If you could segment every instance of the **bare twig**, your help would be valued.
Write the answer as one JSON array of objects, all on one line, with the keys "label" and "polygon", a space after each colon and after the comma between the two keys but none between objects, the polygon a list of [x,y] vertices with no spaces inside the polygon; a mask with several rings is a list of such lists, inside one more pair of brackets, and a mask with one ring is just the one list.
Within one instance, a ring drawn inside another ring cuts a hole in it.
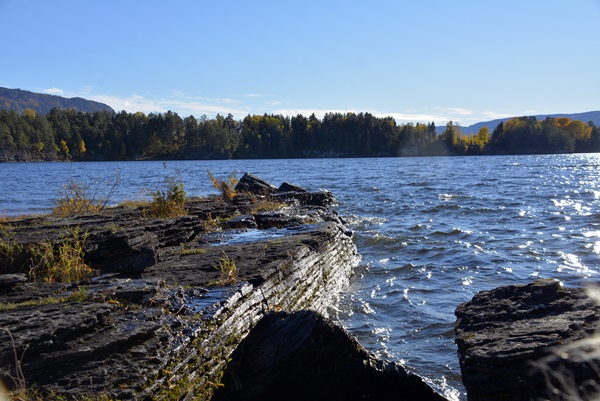
[{"label": "bare twig", "polygon": [[15,376],[9,373],[9,376],[13,381],[16,391],[22,392],[26,392],[26,382],[24,374],[22,367],[22,362],[26,351],[28,347],[24,349],[20,357],[19,356],[16,348],[16,344],[13,336],[11,332],[7,328],[3,328],[8,334],[11,340],[13,351],[15,363]]}]

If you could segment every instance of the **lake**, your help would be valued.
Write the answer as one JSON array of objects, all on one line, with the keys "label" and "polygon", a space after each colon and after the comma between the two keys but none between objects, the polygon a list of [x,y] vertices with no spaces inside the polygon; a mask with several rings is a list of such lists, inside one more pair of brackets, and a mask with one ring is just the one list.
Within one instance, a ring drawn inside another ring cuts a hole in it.
[{"label": "lake", "polygon": [[203,161],[0,164],[0,216],[48,212],[64,184],[71,179],[91,184],[90,191],[107,192],[118,174],[120,180],[111,199],[114,204],[124,200],[148,199],[150,191],[164,187],[165,175],[180,175],[189,195],[217,194],[208,177],[207,170],[221,179],[236,171],[239,178],[246,170],[278,186],[285,181],[313,190],[326,189],[332,191],[339,202],[338,210],[355,232],[355,242],[363,259],[353,278],[350,290],[344,295],[337,319],[370,350],[382,358],[402,361],[407,368],[427,378],[436,388],[454,400],[464,400],[453,330],[455,307],[468,300],[477,292],[509,284],[523,284],[539,278],[556,278],[571,287],[598,280],[600,255],[600,154],[572,155],[327,159]]}]

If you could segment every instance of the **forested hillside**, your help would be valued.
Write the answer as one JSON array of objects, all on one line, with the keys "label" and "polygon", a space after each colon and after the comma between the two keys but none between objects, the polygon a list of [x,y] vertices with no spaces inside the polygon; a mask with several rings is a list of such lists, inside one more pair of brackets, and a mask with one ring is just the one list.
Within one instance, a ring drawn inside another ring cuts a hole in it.
[{"label": "forested hillside", "polygon": [[59,96],[32,92],[19,89],[11,89],[0,87],[0,109],[17,111],[15,112],[22,113],[27,109],[33,110],[37,113],[44,114],[48,113],[52,108],[66,109],[70,108],[82,112],[91,112],[100,111],[115,112],[111,107],[105,104],[77,97],[73,98],[66,98]]},{"label": "forested hillside", "polygon": [[[551,114],[537,115],[535,116],[537,120],[544,120],[549,117],[552,118],[561,118],[565,117],[572,120],[578,120],[586,123],[591,121],[595,126],[600,126],[600,111],[592,111],[588,112],[565,114],[564,113],[558,114]],[[504,118],[481,122],[461,128],[463,132],[467,133],[472,132],[478,132],[482,127],[487,126],[490,131],[492,131],[501,123],[505,123],[512,118]],[[438,127],[438,133],[442,133],[443,127]]]},{"label": "forested hillside", "polygon": [[437,135],[435,124],[397,124],[392,117],[379,118],[367,113],[328,113],[321,119],[314,116],[249,115],[240,121],[228,116],[217,115],[214,119],[190,117],[182,118],[175,112],[155,114],[98,111],[91,113],[78,112],[72,109],[53,109],[45,115],[29,109],[22,113],[0,110],[0,161],[66,160],[212,159],[239,158],[354,157],[385,157],[394,156],[507,154],[593,152],[600,151],[600,129],[593,124],[565,118],[538,120],[534,117],[515,118],[499,125],[491,133],[485,126],[476,133],[463,134],[458,126],[448,123],[441,135]]}]

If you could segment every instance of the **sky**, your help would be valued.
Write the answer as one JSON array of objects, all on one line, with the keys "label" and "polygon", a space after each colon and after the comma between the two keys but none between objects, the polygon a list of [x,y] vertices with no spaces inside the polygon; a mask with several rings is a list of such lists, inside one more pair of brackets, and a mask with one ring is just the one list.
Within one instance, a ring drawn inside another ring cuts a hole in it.
[{"label": "sky", "polygon": [[239,120],[250,114],[316,115],[321,118],[326,112],[368,112],[377,116],[392,116],[400,123],[435,122],[437,126],[452,121],[463,126],[502,117],[557,113],[573,113],[600,110],[600,0],[422,0],[373,0],[365,1],[343,0],[209,1],[101,0],[0,0],[0,86],[100,101],[119,111],[153,113],[172,111],[185,118],[233,114]]}]

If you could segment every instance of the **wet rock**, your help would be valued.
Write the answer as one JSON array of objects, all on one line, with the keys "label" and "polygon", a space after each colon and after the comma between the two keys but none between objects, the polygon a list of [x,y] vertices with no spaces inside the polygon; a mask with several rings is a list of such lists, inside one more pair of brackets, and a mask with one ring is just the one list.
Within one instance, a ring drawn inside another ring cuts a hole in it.
[{"label": "wet rock", "polygon": [[229,229],[254,229],[258,228],[255,216],[253,215],[239,215],[241,216],[236,216],[229,219],[224,225]]},{"label": "wet rock", "polygon": [[296,313],[276,312],[267,314],[241,343],[233,354],[220,389],[215,395],[214,401],[315,400],[347,401],[368,399],[391,400],[440,401],[446,399],[434,391],[419,377],[410,373],[395,363],[380,361],[366,351],[352,336],[331,321],[312,311],[301,311]]},{"label": "wet rock", "polygon": [[[600,320],[600,308],[582,288],[563,288],[557,280],[539,280],[526,285],[506,286],[476,294],[470,302],[459,305],[455,312],[457,319],[455,330],[463,381],[466,387],[469,401],[488,400],[590,399],[584,394],[597,386],[598,378],[597,367],[600,360],[580,357],[586,352],[573,352],[579,344],[598,328]],[[569,391],[579,393],[574,399]],[[568,383],[572,389],[564,388],[563,383]]]},{"label": "wet rock", "polygon": [[245,193],[249,193],[255,195],[270,195],[276,192],[277,188],[271,184],[264,180],[249,173],[245,173],[239,181],[235,188],[236,192]]},{"label": "wet rock", "polygon": [[297,226],[305,223],[305,220],[302,215],[292,214],[287,214],[276,212],[270,212],[266,213],[259,213],[255,215],[255,221],[258,227],[262,229],[279,228]]},{"label": "wet rock", "polygon": [[328,207],[336,204],[337,202],[335,198],[331,192],[327,191],[320,191],[318,192],[289,192],[277,193],[273,195],[273,199],[285,202],[289,202],[294,201],[302,205],[308,205],[315,206]]}]

